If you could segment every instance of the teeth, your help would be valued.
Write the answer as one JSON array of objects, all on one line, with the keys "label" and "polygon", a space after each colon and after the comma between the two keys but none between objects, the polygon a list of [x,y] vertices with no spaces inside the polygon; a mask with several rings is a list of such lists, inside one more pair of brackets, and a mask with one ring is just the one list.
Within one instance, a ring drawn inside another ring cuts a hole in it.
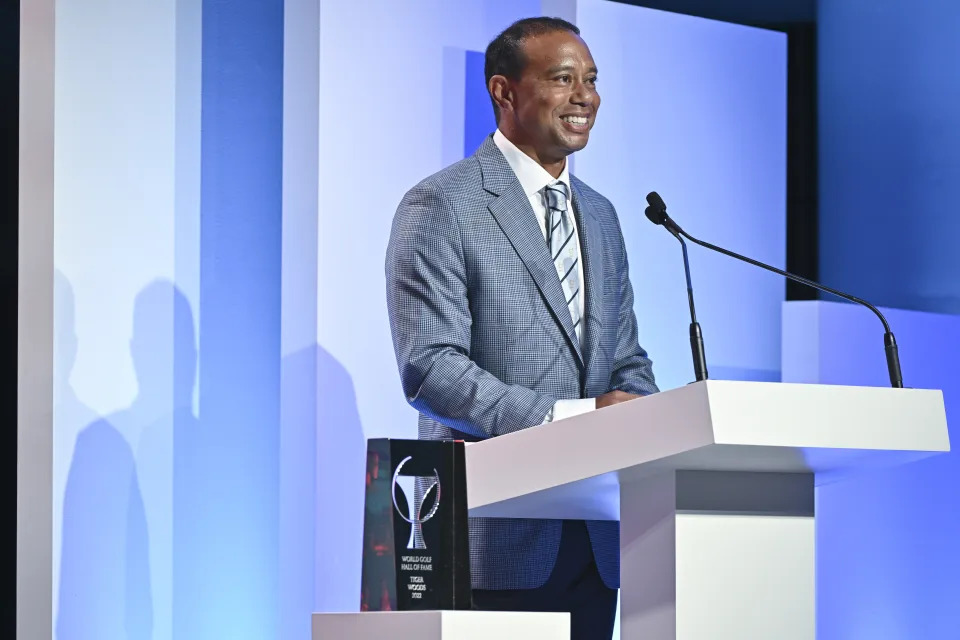
[{"label": "teeth", "polygon": [[585,125],[587,122],[587,118],[578,116],[564,116],[560,119],[573,124],[581,125]]}]

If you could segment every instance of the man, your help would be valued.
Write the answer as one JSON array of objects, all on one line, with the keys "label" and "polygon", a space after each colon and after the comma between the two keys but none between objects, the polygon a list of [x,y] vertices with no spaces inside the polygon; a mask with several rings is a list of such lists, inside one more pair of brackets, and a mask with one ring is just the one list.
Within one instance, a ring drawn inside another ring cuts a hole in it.
[{"label": "man", "polygon": [[[657,392],[649,358],[639,345],[626,253],[616,212],[609,201],[569,173],[566,157],[586,145],[601,101],[596,88],[597,68],[576,26],[556,18],[532,18],[515,22],[492,42],[486,52],[485,76],[497,118],[497,130],[474,155],[424,180],[405,195],[396,213],[386,259],[388,310],[403,388],[410,403],[420,411],[419,434],[422,439],[462,439],[470,441],[497,436]],[[619,575],[619,523],[507,519],[470,519],[470,554],[475,606],[485,610],[571,611],[573,639],[611,638]]]}]

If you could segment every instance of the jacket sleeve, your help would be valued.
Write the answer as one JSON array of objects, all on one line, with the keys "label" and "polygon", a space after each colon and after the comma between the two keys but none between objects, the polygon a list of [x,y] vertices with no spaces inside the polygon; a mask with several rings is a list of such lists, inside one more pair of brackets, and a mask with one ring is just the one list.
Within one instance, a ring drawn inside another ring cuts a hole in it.
[{"label": "jacket sleeve", "polygon": [[646,351],[638,344],[638,330],[634,307],[634,295],[629,276],[629,263],[621,229],[617,224],[617,239],[619,243],[621,261],[618,269],[620,309],[618,315],[617,343],[611,376],[610,390],[618,390],[639,395],[648,395],[659,391],[655,381],[651,362]]},{"label": "jacket sleeve", "polygon": [[469,303],[468,277],[459,223],[445,193],[431,183],[422,183],[406,194],[395,215],[385,263],[388,314],[402,386],[408,402],[420,412],[452,428],[483,438],[495,436],[541,424],[554,404],[554,399],[521,386],[506,384],[476,364],[470,357],[472,320]]}]

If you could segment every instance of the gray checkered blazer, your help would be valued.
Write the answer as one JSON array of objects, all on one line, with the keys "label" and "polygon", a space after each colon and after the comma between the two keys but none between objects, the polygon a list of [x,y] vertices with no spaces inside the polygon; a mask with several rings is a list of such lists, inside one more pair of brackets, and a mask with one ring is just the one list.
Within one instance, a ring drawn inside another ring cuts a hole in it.
[{"label": "gray checkered blazer", "polygon": [[[556,400],[595,397],[614,389],[646,395],[657,391],[649,358],[639,345],[626,252],[616,212],[609,201],[572,175],[571,180],[586,283],[584,348],[577,342],[562,288],[537,220],[516,176],[490,136],[475,154],[422,181],[405,195],[396,212],[386,258],[387,301],[394,346],[406,399],[419,411],[419,438],[480,440],[541,424]],[[561,523],[552,520],[471,518],[470,553],[474,589],[525,589],[541,586],[550,575],[559,549]],[[619,527],[617,522],[588,521],[587,525],[600,575],[610,588],[619,585]]]}]

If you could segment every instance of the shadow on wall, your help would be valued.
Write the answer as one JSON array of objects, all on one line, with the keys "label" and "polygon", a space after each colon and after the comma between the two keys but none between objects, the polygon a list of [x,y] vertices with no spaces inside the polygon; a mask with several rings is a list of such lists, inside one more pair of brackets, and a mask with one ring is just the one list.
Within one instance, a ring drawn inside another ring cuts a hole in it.
[{"label": "shadow on wall", "polygon": [[154,637],[162,640],[173,637],[174,598],[178,588],[175,575],[177,546],[184,543],[177,536],[184,523],[178,517],[178,503],[194,494],[193,490],[183,486],[182,443],[187,442],[201,429],[193,410],[193,401],[198,357],[192,310],[184,294],[169,281],[159,280],[151,283],[137,295],[134,305],[133,332],[130,349],[138,384],[138,394],[129,408],[115,415],[112,420],[134,449],[150,535],[150,562],[153,581]]},{"label": "shadow on wall", "polygon": [[[172,440],[185,417],[190,427],[194,422],[190,409],[196,360],[191,312],[184,296],[170,283],[157,281],[145,288],[135,299],[131,350],[139,391],[131,406],[106,418],[93,420],[76,438],[63,499],[62,547],[56,629],[59,640],[96,638],[104,640],[153,638],[158,627],[168,632],[171,615],[169,591],[154,585],[169,585],[172,568]],[[62,365],[73,360],[68,338],[74,334],[72,327],[59,327],[57,334],[65,344]],[[73,310],[66,306],[57,317],[71,319]],[[66,278],[60,273],[57,286],[70,290]],[[69,375],[69,367],[62,367],[63,382]],[[65,424],[58,420],[58,433],[63,434]],[[70,295],[59,299],[69,304]]]},{"label": "shadow on wall", "polygon": [[[191,407],[197,360],[193,315],[185,296],[169,281],[154,281],[137,295],[134,305],[133,332],[130,348],[138,385],[137,396],[128,408],[90,423],[76,436],[63,499],[62,551],[56,630],[58,640],[134,640],[171,637],[173,611],[175,538],[174,499],[193,492],[176,486],[174,440],[188,440],[200,427]],[[82,413],[81,404],[66,384],[76,345],[70,342],[74,328],[65,326],[57,328],[58,343],[64,345],[57,359],[61,389],[58,406],[64,406],[56,422],[57,437],[65,437],[75,416]],[[73,316],[68,280],[58,273],[57,286],[64,294],[58,294],[58,317],[68,321]]]},{"label": "shadow on wall", "polygon": [[321,346],[315,344],[284,357],[282,363],[281,527],[280,569],[281,573],[281,638],[308,638],[311,631],[310,615],[315,612],[359,611],[360,597],[360,565],[362,546],[365,444],[352,378],[343,365]]},{"label": "shadow on wall", "polygon": [[[79,433],[99,417],[93,410],[80,400],[70,383],[70,379],[77,353],[77,338],[75,328],[75,303],[72,285],[61,271],[57,270],[54,276],[54,356],[53,379],[53,485],[52,512],[54,545],[53,552],[53,576],[60,576],[62,547],[64,495],[68,473]],[[53,611],[59,611],[59,589],[53,592]]]},{"label": "shadow on wall", "polygon": [[148,536],[144,509],[131,448],[109,420],[101,419],[86,427],[78,436],[64,496],[63,531],[57,636],[61,640],[138,640],[152,637],[153,617],[148,556]]},{"label": "shadow on wall", "polygon": [[[78,399],[68,382],[77,347],[73,323],[73,296],[69,281],[60,273],[56,274],[57,328],[55,431],[63,469],[54,495],[63,495],[58,599],[55,628],[57,640],[132,640],[174,638],[189,640],[200,637],[210,617],[207,605],[217,597],[209,591],[232,576],[204,570],[230,565],[210,562],[210,554],[220,556],[231,548],[222,525],[215,522],[220,487],[214,467],[228,444],[205,433],[193,409],[198,354],[193,313],[185,296],[169,281],[154,281],[136,296],[130,349],[139,390],[131,406],[101,419]],[[328,351],[316,344],[282,359],[285,402],[283,434],[289,445],[284,456],[286,532],[279,552],[286,593],[295,596],[297,606],[285,605],[283,629],[309,633],[309,614],[314,611],[356,611],[359,607],[365,441],[351,375]]]},{"label": "shadow on wall", "polygon": [[313,346],[317,372],[316,451],[316,574],[317,578],[315,611],[359,611],[360,597],[365,459],[366,443],[357,405],[353,381],[346,368],[320,345]]}]

